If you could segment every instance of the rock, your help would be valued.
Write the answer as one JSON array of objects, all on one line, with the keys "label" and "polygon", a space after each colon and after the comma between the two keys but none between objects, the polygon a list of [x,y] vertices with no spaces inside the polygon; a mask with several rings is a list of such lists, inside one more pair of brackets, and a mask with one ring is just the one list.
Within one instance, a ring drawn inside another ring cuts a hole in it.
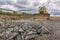
[{"label": "rock", "polygon": [[[11,39],[11,40],[15,40],[16,37],[16,40],[18,40],[17,37],[20,38],[19,40],[22,39],[24,40],[25,39],[25,40],[39,40],[40,37],[42,36],[40,34],[44,34],[45,35],[47,33],[47,31],[49,32],[49,30],[47,30],[46,28],[44,28],[41,22],[32,21],[32,20],[5,20],[5,21],[4,20],[2,24],[4,23],[6,23],[6,25],[4,25],[5,27],[3,27],[3,30],[0,28],[1,30],[0,36],[1,38],[0,39],[2,40],[3,39],[3,40],[10,40]],[[48,35],[50,35],[48,34]],[[44,33],[45,33],[45,34]]]},{"label": "rock", "polygon": [[0,22],[0,27],[5,27],[4,24],[5,26],[4,22]]},{"label": "rock", "polygon": [[20,27],[19,32],[23,32],[25,31],[21,28]]}]

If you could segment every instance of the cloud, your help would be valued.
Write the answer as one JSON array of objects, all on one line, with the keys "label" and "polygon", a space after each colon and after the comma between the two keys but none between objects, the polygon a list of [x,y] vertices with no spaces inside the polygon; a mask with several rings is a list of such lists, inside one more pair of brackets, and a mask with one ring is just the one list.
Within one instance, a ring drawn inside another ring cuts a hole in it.
[{"label": "cloud", "polygon": [[0,7],[2,8],[14,10],[19,11],[32,13],[37,13],[37,8],[40,4],[41,6],[46,5],[47,9],[50,14],[55,14],[53,15],[57,14],[55,15],[60,14],[59,10],[60,12],[60,0],[0,0]]},{"label": "cloud", "polygon": [[4,5],[0,8],[7,9],[8,9],[12,10],[17,11],[17,8],[11,5]]},{"label": "cloud", "polygon": [[54,1],[50,0],[47,4],[47,8],[49,11],[49,13],[54,15],[57,14],[55,15],[60,15],[60,11],[59,13],[60,9],[60,5],[59,7],[60,3],[60,0],[52,0]]}]

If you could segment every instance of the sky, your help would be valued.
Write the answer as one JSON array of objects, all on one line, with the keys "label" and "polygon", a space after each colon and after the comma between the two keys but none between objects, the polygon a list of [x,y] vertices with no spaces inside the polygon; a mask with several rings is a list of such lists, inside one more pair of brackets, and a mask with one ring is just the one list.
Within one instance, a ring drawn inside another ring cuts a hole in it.
[{"label": "sky", "polygon": [[60,15],[60,0],[0,0],[0,8],[8,9],[16,11],[23,12],[33,13],[37,13],[37,10],[38,6],[42,6],[46,5],[46,6],[48,13],[50,13],[52,15]]}]

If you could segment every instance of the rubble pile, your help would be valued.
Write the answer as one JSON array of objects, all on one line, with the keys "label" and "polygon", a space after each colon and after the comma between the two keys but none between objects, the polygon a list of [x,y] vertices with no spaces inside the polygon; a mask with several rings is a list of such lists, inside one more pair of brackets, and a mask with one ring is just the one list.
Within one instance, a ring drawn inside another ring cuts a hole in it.
[{"label": "rubble pile", "polygon": [[49,30],[43,26],[41,22],[37,22],[30,20],[0,20],[0,40],[51,40],[49,39],[54,40],[50,38],[51,36]]}]

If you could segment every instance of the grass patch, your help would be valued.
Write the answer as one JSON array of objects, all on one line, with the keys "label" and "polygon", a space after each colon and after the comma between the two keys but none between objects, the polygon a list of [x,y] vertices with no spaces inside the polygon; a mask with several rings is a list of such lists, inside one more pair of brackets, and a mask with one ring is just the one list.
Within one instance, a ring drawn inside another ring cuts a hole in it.
[{"label": "grass patch", "polygon": [[8,15],[19,16],[32,16],[32,14],[22,12],[22,14],[15,12],[17,11],[8,12],[0,11],[0,15]]}]

